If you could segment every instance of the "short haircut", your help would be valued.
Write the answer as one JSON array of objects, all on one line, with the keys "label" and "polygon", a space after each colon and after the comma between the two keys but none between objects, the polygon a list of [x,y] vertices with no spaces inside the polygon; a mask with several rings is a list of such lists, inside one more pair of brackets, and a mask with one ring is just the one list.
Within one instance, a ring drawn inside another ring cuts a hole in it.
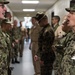
[{"label": "short haircut", "polygon": [[34,17],[33,15],[32,20],[33,18],[36,19],[35,15]]},{"label": "short haircut", "polygon": [[56,18],[58,21],[59,22],[60,21],[60,17],[56,15],[52,17]]}]

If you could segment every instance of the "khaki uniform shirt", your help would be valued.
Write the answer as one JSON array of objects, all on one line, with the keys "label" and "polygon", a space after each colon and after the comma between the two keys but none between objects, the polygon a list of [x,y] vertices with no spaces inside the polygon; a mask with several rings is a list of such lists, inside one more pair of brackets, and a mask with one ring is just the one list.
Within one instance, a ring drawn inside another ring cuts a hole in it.
[{"label": "khaki uniform shirt", "polygon": [[32,27],[31,30],[30,34],[31,40],[31,44],[32,50],[36,50],[35,54],[37,52],[38,48],[38,41],[39,33],[41,29],[41,28],[37,23],[37,25]]}]

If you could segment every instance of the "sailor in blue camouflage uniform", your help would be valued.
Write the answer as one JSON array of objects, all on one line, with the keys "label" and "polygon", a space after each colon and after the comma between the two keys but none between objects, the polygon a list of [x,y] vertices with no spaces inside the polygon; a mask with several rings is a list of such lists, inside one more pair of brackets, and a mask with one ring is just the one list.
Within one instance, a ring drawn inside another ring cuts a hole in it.
[{"label": "sailor in blue camouflage uniform", "polygon": [[67,16],[68,21],[69,19],[68,26],[70,26],[71,27],[73,32],[67,43],[66,49],[65,50],[64,55],[62,59],[60,71],[60,74],[58,75],[75,75],[75,3],[73,4],[72,4],[70,8],[66,8],[66,9],[69,13]]},{"label": "sailor in blue camouflage uniform", "polygon": [[38,44],[39,46],[38,51],[34,58],[36,62],[37,59],[38,61],[38,55],[40,58],[41,71],[41,75],[51,75],[52,74],[53,64],[53,63],[55,59],[55,55],[53,49],[52,51],[52,47],[54,40],[54,32],[51,26],[49,25],[47,16],[44,14],[37,14],[36,17],[38,21],[40,26],[44,28],[40,31],[40,32],[38,40]]}]

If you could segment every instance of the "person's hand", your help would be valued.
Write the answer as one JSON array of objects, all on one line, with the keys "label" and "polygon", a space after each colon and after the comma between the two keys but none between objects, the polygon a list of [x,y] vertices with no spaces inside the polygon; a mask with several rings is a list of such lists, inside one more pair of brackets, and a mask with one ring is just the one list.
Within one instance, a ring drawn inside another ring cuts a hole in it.
[{"label": "person's hand", "polygon": [[44,64],[44,61],[39,60],[41,61],[40,62],[41,66],[45,65]]},{"label": "person's hand", "polygon": [[17,39],[14,41],[17,43],[20,41]]},{"label": "person's hand", "polygon": [[37,55],[34,56],[34,61],[37,61],[39,59]]},{"label": "person's hand", "polygon": [[15,46],[13,42],[12,45],[13,48]]},{"label": "person's hand", "polygon": [[52,50],[55,51],[56,49],[55,45],[52,45]]}]

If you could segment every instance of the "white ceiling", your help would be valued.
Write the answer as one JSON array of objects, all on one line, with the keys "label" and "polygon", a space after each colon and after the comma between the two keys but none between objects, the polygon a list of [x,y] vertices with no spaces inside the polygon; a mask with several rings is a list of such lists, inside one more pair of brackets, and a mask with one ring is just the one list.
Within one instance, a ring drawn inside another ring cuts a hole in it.
[{"label": "white ceiling", "polygon": [[[22,4],[22,1],[21,3],[22,0],[7,0],[11,3],[8,4],[8,6],[12,11],[16,17],[20,20],[23,20],[25,18],[23,17],[30,16],[32,17],[33,16],[38,12],[44,12],[48,10],[52,5],[58,1],[59,0],[38,0],[41,2],[38,4]],[[27,12],[21,11],[24,9],[35,9],[35,12]],[[31,1],[33,0],[29,0]],[[35,1],[36,0],[34,0],[34,1]]]}]

